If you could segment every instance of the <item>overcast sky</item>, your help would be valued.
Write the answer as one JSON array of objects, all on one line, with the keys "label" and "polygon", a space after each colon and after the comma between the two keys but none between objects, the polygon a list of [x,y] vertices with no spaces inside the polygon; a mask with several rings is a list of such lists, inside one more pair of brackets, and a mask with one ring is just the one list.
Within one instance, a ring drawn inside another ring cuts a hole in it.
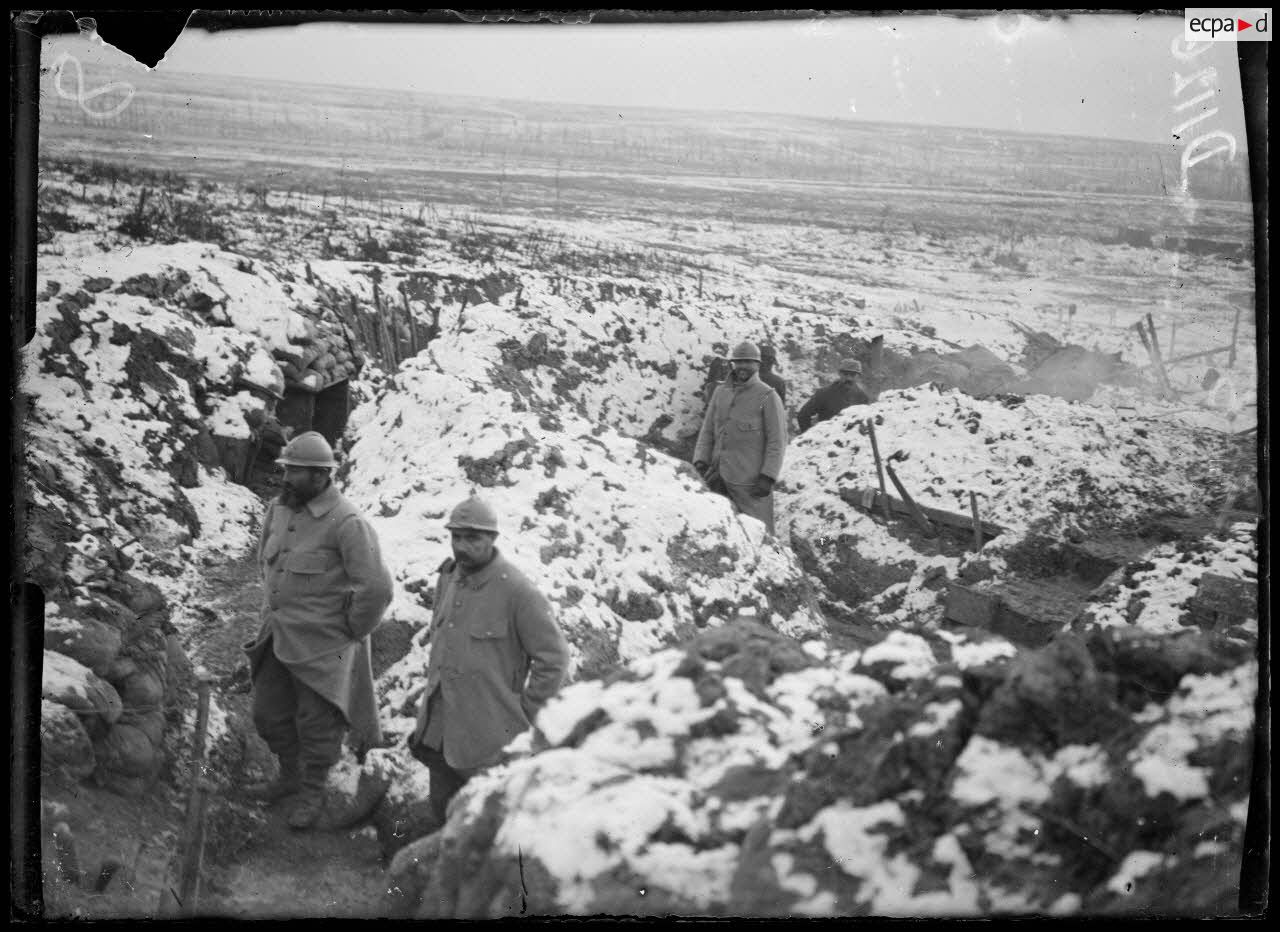
[{"label": "overcast sky", "polygon": [[[1095,14],[1043,20],[1020,15],[993,15],[973,20],[936,15],[831,18],[822,20],[722,23],[539,25],[388,25],[333,23],[210,33],[188,28],[158,68],[458,94],[599,104],[782,112],[856,120],[881,120],[1100,136],[1172,143],[1171,128],[1208,106],[1221,108],[1195,131],[1222,128],[1234,133],[1244,147],[1243,118],[1234,43],[1216,43],[1191,64],[1177,62],[1169,47],[1182,33],[1182,16]],[[1215,99],[1174,115],[1174,73],[1189,75],[1211,63],[1219,73]]]}]

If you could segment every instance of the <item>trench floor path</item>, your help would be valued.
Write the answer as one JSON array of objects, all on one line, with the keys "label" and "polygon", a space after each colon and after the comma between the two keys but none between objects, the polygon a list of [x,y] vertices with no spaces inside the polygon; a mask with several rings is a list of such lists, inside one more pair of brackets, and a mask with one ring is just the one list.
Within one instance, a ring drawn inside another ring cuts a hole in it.
[{"label": "trench floor path", "polygon": [[[179,625],[192,666],[203,666],[214,681],[212,702],[225,712],[231,752],[226,761],[211,756],[211,774],[218,789],[209,798],[197,915],[237,918],[374,918],[384,915],[385,870],[372,828],[294,832],[286,824],[289,801],[269,807],[242,798],[237,790],[263,773],[271,756],[252,728],[246,664],[241,645],[256,634],[261,589],[252,555],[247,552],[203,568],[198,588]],[[88,784],[46,785],[42,794],[45,804],[45,915],[93,918],[175,916],[176,903],[164,890],[178,890],[177,853],[189,790],[185,768],[191,736],[184,734],[179,764],[144,797],[132,800]],[[79,864],[88,877],[79,884],[57,881],[51,867],[57,863],[48,830],[60,820],[72,827]],[[91,892],[100,864],[113,858],[125,865],[102,892]],[[193,683],[183,699],[195,706]]]},{"label": "trench floor path", "polygon": [[[386,883],[378,845],[371,829],[292,831],[286,823],[290,800],[268,807],[238,798],[232,788],[224,803],[231,808],[262,814],[265,820],[253,826],[245,848],[210,868],[200,910],[235,917],[317,917],[370,918],[380,915]],[[197,625],[189,633],[188,651],[194,664],[202,664],[222,687],[215,687],[215,699],[227,712],[229,730],[243,738],[243,767],[226,775],[233,788],[251,782],[259,774],[269,774],[270,753],[253,729],[243,643],[258,633],[261,586],[251,552],[221,565],[207,568],[198,602],[205,607]]]}]

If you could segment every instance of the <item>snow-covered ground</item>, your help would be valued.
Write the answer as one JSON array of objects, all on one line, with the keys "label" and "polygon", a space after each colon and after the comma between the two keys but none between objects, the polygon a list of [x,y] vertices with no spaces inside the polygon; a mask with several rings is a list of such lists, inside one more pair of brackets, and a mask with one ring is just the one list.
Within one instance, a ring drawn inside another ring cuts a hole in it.
[{"label": "snow-covered ground", "polygon": [[[891,530],[860,507],[877,474],[859,419],[874,417],[880,448],[919,503],[964,514],[974,492],[983,518],[1004,530],[980,555],[998,577],[1008,551],[1029,539],[1120,531],[1160,512],[1202,513],[1226,494],[1236,442],[1209,424],[1236,402],[1157,402],[1144,390],[1102,385],[1090,404],[1043,396],[977,398],[923,386],[895,390],[792,439],[777,496],[778,537],[707,492],[676,456],[700,422],[703,384],[717,344],[765,338],[777,345],[793,411],[846,355],[865,357],[874,334],[899,356],[983,345],[1020,375],[1029,337],[1016,322],[1055,334],[1142,365],[1127,326],[1170,275],[1182,280],[1180,352],[1213,346],[1248,275],[1153,251],[1070,239],[1025,242],[1025,273],[991,264],[991,241],[709,223],[692,232],[641,221],[556,222],[470,213],[418,232],[420,254],[379,262],[318,256],[307,214],[258,216],[212,199],[246,241],[238,246],[137,244],[112,231],[112,212],[68,199],[66,208],[95,229],[55,233],[40,257],[36,338],[24,349],[25,451],[33,532],[27,560],[44,573],[58,646],[46,666],[50,741],[71,754],[88,740],[58,708],[77,708],[110,726],[135,671],[115,662],[121,638],[154,608],[116,609],[148,584],[164,594],[179,637],[193,621],[201,572],[251,547],[262,503],[226,477],[213,441],[243,442],[265,403],[246,387],[283,384],[276,351],[305,344],[332,297],[366,306],[425,272],[439,281],[506,282],[478,299],[461,288],[407,301],[420,322],[439,312],[440,336],[394,372],[364,371],[339,483],[376,526],[397,585],[388,620],[414,629],[409,651],[379,679],[384,722],[393,738],[407,729],[426,666],[427,597],[447,548],[446,514],[473,490],[492,500],[502,517],[501,547],[552,600],[573,645],[575,682],[548,708],[506,764],[468,785],[443,835],[437,893],[497,904],[513,861],[540,873],[533,896],[545,911],[728,912],[907,915],[1122,910],[1186,870],[1231,870],[1216,845],[1238,854],[1247,801],[1248,739],[1257,671],[1239,634],[1206,648],[1182,611],[1204,574],[1256,580],[1258,552],[1249,527],[1153,550],[1119,585],[1098,593],[1078,627],[1040,652],[1019,651],[1001,638],[937,630],[940,592],[978,558],[923,546],[898,522]],[[1104,644],[1138,635],[1155,640],[1120,654],[1127,664],[1171,646],[1150,704],[1134,709],[1119,682],[1150,676],[1147,667],[1116,671]],[[855,610],[886,636],[859,652],[832,647],[829,613]],[[422,794],[420,768],[395,748],[379,751],[395,799]],[[333,237],[390,236],[394,221],[344,216]],[[485,859],[491,869],[469,878],[446,866],[455,855]],[[556,266],[545,243],[551,237],[580,258]],[[652,274],[630,268],[626,255],[657,256]],[[1245,385],[1257,366],[1246,352],[1232,378]],[[1163,826],[1158,833],[1133,830],[1134,812]],[[747,629],[733,622],[746,605],[763,624]],[[1191,824],[1210,824],[1205,839],[1187,843]]]}]

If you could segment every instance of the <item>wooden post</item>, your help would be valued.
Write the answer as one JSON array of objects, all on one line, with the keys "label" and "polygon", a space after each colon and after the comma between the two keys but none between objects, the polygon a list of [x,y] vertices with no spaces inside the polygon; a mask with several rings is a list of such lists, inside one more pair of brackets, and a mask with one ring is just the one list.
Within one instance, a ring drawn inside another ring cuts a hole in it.
[{"label": "wooden post", "polygon": [[698,281],[697,296],[700,300],[703,296],[703,271],[699,268],[698,277]]},{"label": "wooden post", "polygon": [[969,492],[970,507],[972,516],[974,537],[974,548],[975,552],[980,552],[983,544],[981,522],[979,516],[976,494],[972,491]]},{"label": "wooden post", "polygon": [[1235,366],[1237,347],[1237,343],[1240,321],[1242,313],[1242,307],[1237,305],[1233,326],[1231,347],[1229,353],[1227,368],[1231,369]]},{"label": "wooden post", "polygon": [[873,453],[881,496],[882,509],[886,524],[890,523],[891,517],[883,464],[880,455],[874,425],[874,418],[868,418],[867,422],[868,432]]},{"label": "wooden post", "polygon": [[1172,321],[1170,325],[1170,331],[1169,340],[1167,352],[1171,358],[1173,356],[1176,338],[1177,326],[1177,321]]},{"label": "wooden post", "polygon": [[409,334],[409,346],[411,355],[416,356],[419,350],[415,320],[410,307],[407,289],[401,292],[402,294],[407,327]]},{"label": "wooden post", "polygon": [[187,808],[183,843],[184,847],[178,895],[180,908],[184,916],[190,917],[196,914],[204,838],[204,819],[206,798],[205,783],[203,773],[210,698],[210,683],[202,678],[198,685],[197,716],[192,760],[191,789]]},{"label": "wooden post", "polygon": [[399,366],[399,361],[392,335],[385,315],[379,285],[375,282],[373,287],[375,304],[377,314],[376,325],[383,341],[386,351],[385,363],[390,369]]},{"label": "wooden post", "polygon": [[1167,395],[1172,396],[1173,394],[1164,365],[1158,340],[1158,335],[1151,314],[1146,314],[1146,321],[1150,334],[1150,342],[1153,360],[1156,366],[1160,382]]},{"label": "wooden post", "polygon": [[372,355],[377,351],[369,340],[363,324],[362,317],[359,311],[355,296],[351,295],[349,303],[349,317],[356,339],[362,347],[366,356]]},{"label": "wooden post", "polygon": [[926,538],[932,539],[937,537],[938,533],[929,520],[916,504],[894,471],[891,464],[885,463],[885,469],[907,508],[908,512]]}]

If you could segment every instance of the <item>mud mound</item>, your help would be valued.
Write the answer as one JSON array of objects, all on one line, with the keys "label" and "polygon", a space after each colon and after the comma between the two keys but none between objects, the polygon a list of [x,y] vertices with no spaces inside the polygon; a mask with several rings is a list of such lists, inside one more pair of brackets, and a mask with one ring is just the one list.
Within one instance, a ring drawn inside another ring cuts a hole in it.
[{"label": "mud mound", "polygon": [[[829,652],[815,644],[797,645],[757,625],[739,624],[699,635],[686,649],[663,651],[618,678],[571,685],[541,713],[525,750],[463,789],[442,832],[404,848],[392,864],[392,903],[406,915],[487,917],[516,914],[897,915],[1139,911],[1155,889],[1165,890],[1164,912],[1226,907],[1202,892],[1225,889],[1240,865],[1220,854],[1238,849],[1246,812],[1253,662],[1239,651],[1183,673],[1164,697],[1135,711],[1123,705],[1117,685],[1131,675],[1138,655],[1064,635],[1043,650],[1017,655],[1001,639],[923,638],[905,633],[863,652]],[[1192,869],[1207,873],[1195,891],[1160,884]],[[1196,826],[1207,826],[1206,844],[1186,845]]]},{"label": "mud mound", "polygon": [[[935,621],[945,582],[962,579],[980,568],[987,577],[1006,573],[1005,556],[1031,534],[1052,540],[1080,539],[1167,512],[1197,512],[1226,493],[1228,480],[1215,465],[1230,451],[1230,441],[1222,435],[1041,396],[980,400],[959,393],[918,390],[887,392],[873,405],[849,409],[793,441],[786,474],[778,489],[779,527],[833,596],[832,609],[843,616],[880,622]],[[892,466],[916,503],[955,515],[961,528],[934,540],[925,539],[903,515],[886,526],[864,493],[878,488],[875,461],[861,419],[874,417],[881,456],[906,455]],[[967,530],[971,492],[976,494],[981,520],[1003,532],[985,545],[980,559],[970,552],[972,536]]]},{"label": "mud mound", "polygon": [[449,553],[446,514],[474,488],[498,508],[502,530],[499,545],[551,599],[573,648],[574,669],[582,675],[598,675],[730,618],[743,603],[750,603],[769,626],[791,634],[815,633],[824,624],[812,607],[812,591],[798,565],[779,541],[767,537],[760,522],[735,516],[726,499],[706,492],[689,467],[649,450],[645,445],[583,420],[571,411],[520,409],[505,391],[478,391],[471,380],[433,370],[424,359],[408,363],[396,377],[397,388],[377,401],[358,429],[351,451],[345,489],[374,522],[398,587],[388,618],[419,628],[409,654],[382,677],[386,712],[397,721],[413,714],[413,701],[424,682],[427,646],[422,642],[437,570]]}]

